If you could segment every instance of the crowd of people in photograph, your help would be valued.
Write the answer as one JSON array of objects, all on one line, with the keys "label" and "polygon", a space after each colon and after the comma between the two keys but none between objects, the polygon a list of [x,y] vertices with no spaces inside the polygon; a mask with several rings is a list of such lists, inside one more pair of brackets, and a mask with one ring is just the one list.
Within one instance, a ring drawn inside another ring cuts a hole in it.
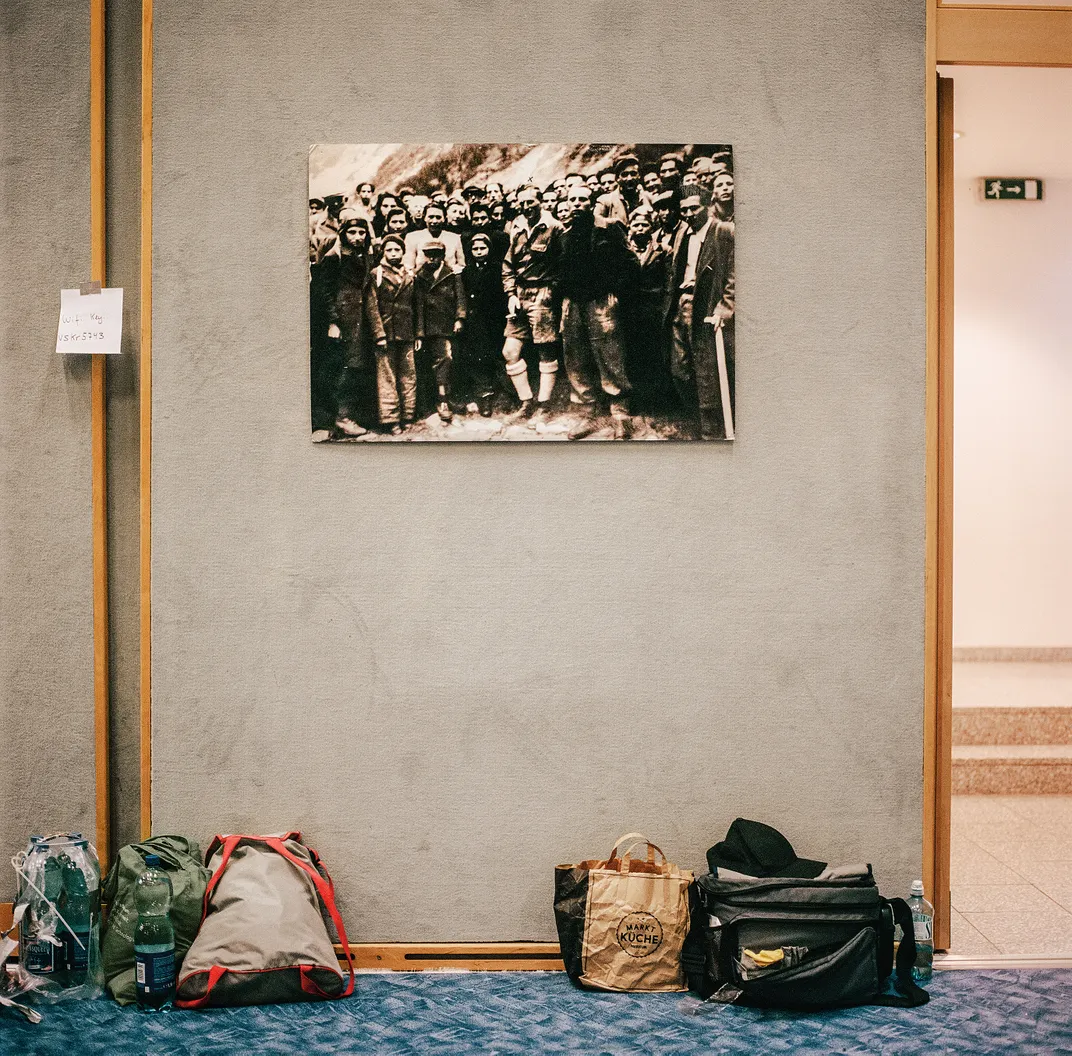
[{"label": "crowd of people in photograph", "polygon": [[[676,435],[708,439],[732,439],[734,370],[734,185],[730,153],[664,154],[658,164],[643,168],[635,154],[624,154],[597,172],[571,172],[547,186],[469,182],[459,189],[420,193],[412,186],[379,193],[371,182],[360,183],[351,194],[310,199],[311,390],[314,440],[343,439],[379,432],[400,438],[413,423],[426,418],[448,424],[458,415],[477,415],[535,427],[568,412],[570,440],[594,436],[629,439],[640,415],[680,423]],[[568,380],[568,406],[558,385],[560,371]]]}]

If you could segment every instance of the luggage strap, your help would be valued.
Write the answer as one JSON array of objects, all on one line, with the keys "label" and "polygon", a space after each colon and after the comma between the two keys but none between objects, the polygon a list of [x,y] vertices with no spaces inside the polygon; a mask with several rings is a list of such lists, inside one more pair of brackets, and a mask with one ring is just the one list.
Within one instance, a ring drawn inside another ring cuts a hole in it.
[{"label": "luggage strap", "polygon": [[929,993],[915,983],[912,973],[916,958],[916,947],[914,925],[911,911],[906,901],[901,898],[887,899],[893,913],[895,923],[901,926],[902,936],[897,952],[893,978],[893,982],[896,993],[878,995],[870,1003],[876,1005],[911,1008],[920,1006],[929,1002]]},{"label": "luggage strap", "polygon": [[[344,925],[335,902],[333,882],[316,868],[296,856],[285,847],[282,838],[270,836],[228,835],[223,843],[221,859],[206,888],[204,898],[202,920],[207,913],[211,897],[233,852],[242,841],[261,843],[279,854],[310,877],[320,899],[326,907],[338,934],[339,940],[345,954],[348,970],[348,984],[341,994],[335,995],[325,992],[311,975],[311,965],[298,965],[302,991],[326,999],[351,996],[355,980],[355,968]],[[222,966],[216,964],[210,968],[205,993],[197,998],[175,1002],[178,1007],[194,1009],[206,1005],[215,986],[228,970]],[[320,864],[320,858],[313,849],[305,846],[315,864]]]}]

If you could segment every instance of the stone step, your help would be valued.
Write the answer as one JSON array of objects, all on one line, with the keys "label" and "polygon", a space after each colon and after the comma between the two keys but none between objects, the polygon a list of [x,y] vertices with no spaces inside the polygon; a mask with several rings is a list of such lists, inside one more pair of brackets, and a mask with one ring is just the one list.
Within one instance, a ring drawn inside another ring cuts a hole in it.
[{"label": "stone step", "polygon": [[954,707],[952,713],[952,742],[954,746],[973,745],[1072,745],[1072,707],[1008,707],[986,706],[982,707]]},{"label": "stone step", "polygon": [[952,749],[952,794],[1039,795],[1072,795],[1072,744],[975,744],[971,745],[954,745]]}]

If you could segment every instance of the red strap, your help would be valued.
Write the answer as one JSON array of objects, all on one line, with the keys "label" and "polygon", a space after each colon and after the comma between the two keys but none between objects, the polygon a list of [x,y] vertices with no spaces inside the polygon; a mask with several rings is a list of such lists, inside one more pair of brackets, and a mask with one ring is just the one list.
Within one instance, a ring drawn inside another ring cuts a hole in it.
[{"label": "red strap", "polygon": [[[319,896],[327,908],[344,951],[348,967],[348,983],[342,995],[330,995],[321,990],[314,980],[308,979],[310,983],[322,997],[348,997],[353,991],[355,977],[354,964],[344,925],[335,902],[333,884],[311,865],[296,856],[288,850],[280,839],[273,837],[266,837],[263,842],[312,878],[312,880]],[[306,989],[306,975],[303,967],[302,972],[302,988]],[[310,853],[315,856],[315,852],[310,849]]]},{"label": "red strap", "polygon": [[222,855],[218,866],[207,884],[203,900],[202,923],[207,915],[211,896],[220,879],[233,852],[241,840],[248,838],[240,835],[231,835],[226,838],[222,845]]},{"label": "red strap", "polygon": [[202,1008],[209,1000],[215,986],[227,970],[223,967],[215,964],[209,969],[207,983],[204,995],[193,999],[176,999],[174,1003],[176,1007],[190,1009]]}]

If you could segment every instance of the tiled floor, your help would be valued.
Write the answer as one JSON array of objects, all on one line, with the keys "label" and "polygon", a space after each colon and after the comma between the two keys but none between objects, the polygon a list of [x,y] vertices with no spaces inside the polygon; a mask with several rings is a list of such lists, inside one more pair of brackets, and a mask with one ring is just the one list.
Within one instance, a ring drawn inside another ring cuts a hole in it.
[{"label": "tiled floor", "polygon": [[951,953],[966,955],[1005,953],[1072,957],[1072,796],[978,796],[952,796],[951,925]]}]

